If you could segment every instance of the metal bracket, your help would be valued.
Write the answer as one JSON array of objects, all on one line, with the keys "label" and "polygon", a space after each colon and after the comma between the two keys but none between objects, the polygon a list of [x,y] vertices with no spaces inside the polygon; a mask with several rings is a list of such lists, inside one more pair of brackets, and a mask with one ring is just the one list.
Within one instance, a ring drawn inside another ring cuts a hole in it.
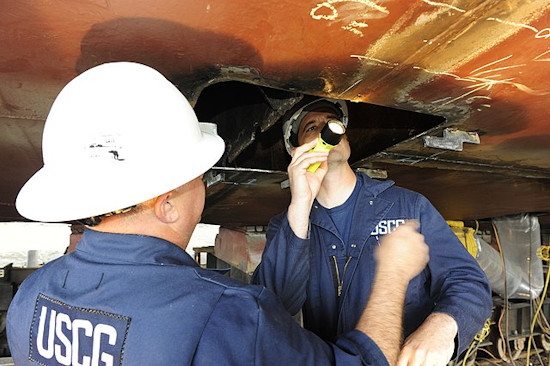
[{"label": "metal bracket", "polygon": [[287,179],[283,181],[280,184],[280,186],[282,190],[290,188],[290,184],[289,179]]},{"label": "metal bracket", "polygon": [[203,180],[206,184],[206,188],[209,188],[218,184],[219,183],[224,182],[225,178],[225,173],[223,172],[218,173],[212,170],[210,170],[203,174]]},{"label": "metal bracket", "polygon": [[457,129],[453,128],[446,128],[443,132],[443,137],[427,136],[423,136],[424,147],[429,147],[449,150],[458,151],[463,151],[463,143],[468,142],[466,143],[480,144],[480,140],[479,135],[475,132],[469,132],[461,131]]},{"label": "metal bracket", "polygon": [[382,169],[373,169],[360,167],[356,169],[358,172],[362,172],[366,174],[369,178],[373,179],[377,179],[384,180],[388,178],[388,174],[386,170]]}]

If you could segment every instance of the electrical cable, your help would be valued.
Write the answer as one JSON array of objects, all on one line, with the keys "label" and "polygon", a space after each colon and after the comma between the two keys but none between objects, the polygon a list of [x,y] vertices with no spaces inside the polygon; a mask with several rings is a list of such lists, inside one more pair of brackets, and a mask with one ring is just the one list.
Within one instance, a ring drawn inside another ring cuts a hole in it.
[{"label": "electrical cable", "polygon": [[495,360],[500,360],[489,351],[483,348],[480,348],[479,350],[484,352],[488,354],[490,356]]},{"label": "electrical cable", "polygon": [[506,335],[508,336],[509,331],[508,302],[507,284],[506,277],[506,270],[503,250],[501,245],[497,228],[493,220],[492,225],[494,231],[495,237],[499,250],[502,263],[503,272],[504,290],[504,304],[503,311],[499,319],[498,326],[499,332],[502,340],[503,348],[503,353],[505,357],[507,350],[509,354],[509,359],[514,366],[515,366],[511,352],[511,348],[508,343],[507,337],[504,337],[502,332],[501,323],[504,314],[506,314]]},{"label": "electrical cable", "polygon": [[[546,295],[550,278],[550,271],[547,271],[547,274],[543,291],[540,297],[540,302],[535,313],[530,329],[530,333],[528,343],[526,362],[526,366],[529,366],[530,352],[530,347],[532,340],[533,336],[533,332],[534,326],[536,322],[538,314],[540,311],[544,302],[544,299]],[[550,260],[550,246],[542,246],[537,249],[537,257],[542,260],[546,261]]]},{"label": "electrical cable", "polygon": [[[529,300],[529,311],[530,319],[536,320],[536,317],[533,318],[533,304],[534,304],[531,279],[532,280],[532,260],[531,255],[527,256],[528,265],[527,269],[528,273],[528,278]],[[535,351],[541,365],[542,365],[542,360],[539,353],[536,344],[537,343],[533,343]],[[533,244],[532,240],[529,240],[529,253],[532,253]],[[529,333],[529,339],[532,339],[534,327],[532,327]],[[528,341],[527,359],[529,359],[530,348],[530,344]]]},{"label": "electrical cable", "polygon": [[[531,278],[532,280],[532,261],[530,255],[528,258],[529,263],[528,270],[529,290],[532,291]],[[542,365],[543,363],[541,358],[540,353],[537,347],[536,342],[533,342],[534,349],[540,364]],[[533,308],[534,300],[531,291],[531,296],[529,296],[530,308],[529,306],[530,316],[533,316]],[[531,239],[530,242],[529,253],[532,253],[533,242]],[[530,330],[530,339],[533,335],[534,326]],[[528,343],[527,359],[529,357],[530,347]],[[534,322],[539,318],[535,315]],[[541,256],[537,254],[538,259],[542,259]]]},{"label": "electrical cable", "polygon": [[486,362],[487,362],[492,365],[498,366],[502,366],[500,364],[490,361],[492,360],[486,359],[479,359]]},{"label": "electrical cable", "polygon": [[476,352],[479,347],[479,346],[483,341],[489,334],[490,332],[491,318],[488,318],[485,323],[482,329],[475,335],[474,340],[471,344],[464,356],[463,359],[463,366],[465,366],[467,360],[470,355],[470,351],[471,353],[475,345],[475,350]]},{"label": "electrical cable", "polygon": [[533,345],[537,356],[539,361],[540,365],[543,365],[543,363],[542,359],[540,355],[540,353],[537,347],[536,342],[534,342]]},{"label": "electrical cable", "polygon": [[472,342],[470,346],[465,354],[463,358],[463,361],[462,366],[465,366],[468,358],[472,349],[476,343],[479,345],[480,342],[475,342],[476,341]]},{"label": "electrical cable", "polygon": [[[539,318],[538,316],[537,321],[541,329],[546,335],[550,335],[550,324],[544,313],[545,312],[541,312]],[[538,306],[540,300],[537,298],[534,299],[535,306]]]}]

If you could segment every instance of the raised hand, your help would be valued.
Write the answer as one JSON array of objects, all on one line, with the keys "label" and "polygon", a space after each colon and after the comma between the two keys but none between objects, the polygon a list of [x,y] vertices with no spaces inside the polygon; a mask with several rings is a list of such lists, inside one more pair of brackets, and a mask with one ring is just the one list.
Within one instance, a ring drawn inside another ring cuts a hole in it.
[{"label": "raised hand", "polygon": [[[288,211],[288,215],[289,223],[296,236],[303,238],[307,238],[307,233],[309,221],[309,215],[313,201],[316,197],[320,189],[323,180],[327,172],[327,165],[326,161],[328,157],[328,151],[318,152],[309,152],[317,144],[317,138],[293,150],[292,160],[288,167],[288,173],[291,192],[292,196]],[[322,162],[321,166],[313,173],[306,170],[312,164],[317,162]]]}]

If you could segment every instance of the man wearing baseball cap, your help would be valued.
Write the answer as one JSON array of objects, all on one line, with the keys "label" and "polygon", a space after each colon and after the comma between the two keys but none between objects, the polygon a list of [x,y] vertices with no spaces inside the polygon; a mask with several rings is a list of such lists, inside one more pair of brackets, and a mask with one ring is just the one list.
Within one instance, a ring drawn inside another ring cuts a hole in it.
[{"label": "man wearing baseball cap", "polygon": [[[248,286],[198,266],[184,250],[204,208],[205,189],[201,176],[218,161],[224,150],[224,141],[214,133],[202,129],[191,106],[182,94],[156,70],[137,63],[117,62],[97,66],[76,77],[58,95],[46,120],[42,144],[44,165],[23,187],[17,198],[16,207],[23,216],[31,220],[53,222],[80,220],[88,225],[75,251],[43,266],[23,282],[10,306],[7,321],[8,342],[16,365],[356,365],[364,364],[384,365],[395,361],[401,335],[400,325],[406,288],[409,280],[421,271],[428,259],[428,251],[422,236],[406,226],[385,239],[376,255],[380,265],[369,304],[363,309],[356,309],[361,315],[356,327],[329,344],[296,323],[270,291],[260,286]],[[404,251],[401,247],[404,241],[410,243]]]},{"label": "man wearing baseball cap", "polygon": [[[267,230],[267,241],[261,262],[253,275],[253,283],[264,285],[277,294],[291,315],[303,311],[304,327],[330,342],[355,327],[359,314],[355,311],[372,302],[371,290],[377,266],[373,253],[384,237],[409,221],[415,221],[430,248],[430,261],[424,270],[411,281],[407,294],[403,326],[405,341],[400,353],[398,365],[446,365],[452,357],[466,350],[491,313],[492,301],[490,288],[486,277],[474,258],[469,254],[431,203],[421,194],[395,186],[392,180],[378,181],[352,169],[349,163],[351,148],[346,136],[330,151],[309,151],[315,147],[322,130],[329,120],[336,119],[344,126],[348,126],[348,109],[345,101],[319,97],[305,96],[281,118],[286,151],[293,157],[288,168],[291,202],[287,210],[272,219]],[[309,165],[321,163],[320,168],[314,172],[308,171]]]}]

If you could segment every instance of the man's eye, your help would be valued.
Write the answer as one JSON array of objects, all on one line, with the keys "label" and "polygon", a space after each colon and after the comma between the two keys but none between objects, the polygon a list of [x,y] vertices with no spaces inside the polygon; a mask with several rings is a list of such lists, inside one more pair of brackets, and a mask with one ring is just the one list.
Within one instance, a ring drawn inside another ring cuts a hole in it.
[{"label": "man's eye", "polygon": [[305,133],[308,133],[315,130],[315,129],[318,127],[314,125],[309,127],[305,130]]}]

